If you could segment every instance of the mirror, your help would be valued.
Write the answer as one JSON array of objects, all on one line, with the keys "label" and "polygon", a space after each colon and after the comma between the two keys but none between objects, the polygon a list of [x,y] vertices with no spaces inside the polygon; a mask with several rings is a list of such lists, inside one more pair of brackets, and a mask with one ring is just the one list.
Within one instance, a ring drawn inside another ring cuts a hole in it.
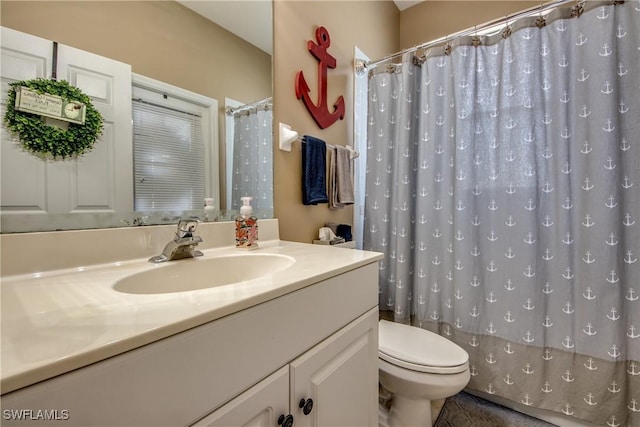
[{"label": "mirror", "polygon": [[[234,159],[233,150],[226,141],[227,127],[226,100],[236,101],[235,112],[242,110],[237,104],[252,104],[270,97],[272,92],[271,60],[272,32],[272,0],[236,1],[231,0],[189,1],[78,2],[56,1],[2,1],[2,26],[131,65],[131,72],[217,100],[217,130],[218,149],[214,156],[219,162],[211,166],[213,174],[219,177],[218,199],[214,203],[220,207],[219,221],[232,219],[236,212],[231,205],[232,180],[228,178],[234,170],[224,159]],[[99,206],[73,210],[64,214],[44,213],[36,208],[6,207],[3,199],[1,224],[3,233],[144,225],[175,223],[178,217],[196,217],[204,220],[204,210],[148,212],[115,210]],[[23,181],[14,177],[4,163],[1,169],[3,186],[21,186]],[[262,218],[274,216],[272,208],[256,211]],[[272,162],[262,152],[260,161]],[[8,81],[3,78],[3,90]]]}]

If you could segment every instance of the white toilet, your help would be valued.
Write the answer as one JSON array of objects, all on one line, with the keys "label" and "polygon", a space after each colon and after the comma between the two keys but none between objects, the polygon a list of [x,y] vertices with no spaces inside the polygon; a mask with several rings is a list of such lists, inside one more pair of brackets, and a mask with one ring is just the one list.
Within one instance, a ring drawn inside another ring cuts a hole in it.
[{"label": "white toilet", "polygon": [[459,392],[468,384],[470,377],[467,352],[451,341],[439,335],[423,329],[380,319],[379,324],[379,380],[382,387],[392,395],[390,412],[386,421],[390,427],[406,427],[431,426],[431,400],[443,399]]}]

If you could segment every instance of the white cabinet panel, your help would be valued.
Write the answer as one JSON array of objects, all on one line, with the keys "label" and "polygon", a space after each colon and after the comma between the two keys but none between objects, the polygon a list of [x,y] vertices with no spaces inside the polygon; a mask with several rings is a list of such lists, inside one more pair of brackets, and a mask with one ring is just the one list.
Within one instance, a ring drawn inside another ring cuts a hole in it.
[{"label": "white cabinet panel", "polygon": [[[291,399],[290,404],[296,427],[311,426],[323,427],[340,426],[370,426],[377,425],[378,395],[378,341],[377,332],[378,310],[374,309],[327,339],[294,361],[290,365]],[[313,407],[306,416],[300,406],[301,400],[313,399]]]},{"label": "white cabinet panel", "polygon": [[285,366],[256,385],[195,424],[191,427],[276,427],[278,418],[288,414],[289,378],[289,368]]},{"label": "white cabinet panel", "polygon": [[[294,427],[315,426],[321,427],[342,426],[346,427],[373,426],[377,424],[378,398],[377,333],[378,309],[374,308],[293,361],[195,424],[191,427],[254,427],[265,426],[276,427],[281,417],[292,414]],[[301,400],[310,410],[306,415],[301,407]]]}]

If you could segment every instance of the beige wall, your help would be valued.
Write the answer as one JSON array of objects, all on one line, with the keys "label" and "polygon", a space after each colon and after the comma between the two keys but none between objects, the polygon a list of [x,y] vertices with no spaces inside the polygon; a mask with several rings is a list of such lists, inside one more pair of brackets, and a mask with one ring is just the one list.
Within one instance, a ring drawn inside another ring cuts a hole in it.
[{"label": "beige wall", "polygon": [[[52,40],[132,65],[132,71],[218,100],[219,106],[219,139],[224,142],[224,98],[228,97],[247,103],[270,96],[272,92],[271,56],[176,2],[163,1],[1,1],[0,22],[3,26]],[[225,201],[223,185],[221,191],[221,201]],[[219,179],[224,183],[224,168]],[[224,152],[220,152],[220,158],[224,160]]]},{"label": "beige wall", "polygon": [[400,21],[400,49],[405,49],[461,31],[497,19],[503,18],[508,14],[512,14],[528,8],[539,6],[540,2],[516,0],[512,1],[486,1],[482,0],[468,1],[427,0],[401,12]]},{"label": "beige wall", "polygon": [[[302,135],[307,134],[315,136],[335,145],[353,145],[353,66],[355,45],[372,58],[378,58],[398,50],[399,22],[399,11],[391,1],[290,1],[276,0],[274,6],[274,125],[277,141],[277,124],[282,122],[291,126]],[[274,149],[274,195],[275,213],[280,222],[280,239],[306,242],[310,242],[318,236],[318,229],[326,222],[353,224],[353,208],[349,207],[335,211],[329,210],[328,205],[306,206],[302,204],[300,143],[295,142],[290,153]],[[337,59],[337,68],[328,72],[328,100],[331,106],[340,94],[344,97],[346,108],[345,118],[325,129],[320,129],[302,103],[295,95],[294,80],[298,70],[302,70],[310,87],[312,99],[317,101],[317,61],[307,50],[307,42],[315,39],[315,31],[318,26],[324,26],[330,35],[329,53]]]}]

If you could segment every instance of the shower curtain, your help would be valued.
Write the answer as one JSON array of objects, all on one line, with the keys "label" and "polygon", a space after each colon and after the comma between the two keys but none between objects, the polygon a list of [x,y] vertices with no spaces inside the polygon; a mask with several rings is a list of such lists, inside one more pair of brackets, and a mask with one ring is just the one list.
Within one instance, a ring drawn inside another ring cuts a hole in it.
[{"label": "shower curtain", "polygon": [[271,103],[245,109],[234,113],[234,133],[233,156],[231,189],[232,193],[232,202],[231,209],[238,210],[242,204],[240,198],[247,196],[253,197],[252,204],[255,215],[259,218],[273,218],[273,193],[272,114]]},{"label": "shower curtain", "polygon": [[363,248],[386,253],[380,267],[380,308],[396,321],[435,331],[456,342],[470,354],[470,388],[602,425],[640,426],[640,137],[640,4],[636,2],[588,2],[512,23],[493,36],[464,37],[424,53],[405,54],[401,64],[377,67],[370,72],[368,112],[366,190]]}]

